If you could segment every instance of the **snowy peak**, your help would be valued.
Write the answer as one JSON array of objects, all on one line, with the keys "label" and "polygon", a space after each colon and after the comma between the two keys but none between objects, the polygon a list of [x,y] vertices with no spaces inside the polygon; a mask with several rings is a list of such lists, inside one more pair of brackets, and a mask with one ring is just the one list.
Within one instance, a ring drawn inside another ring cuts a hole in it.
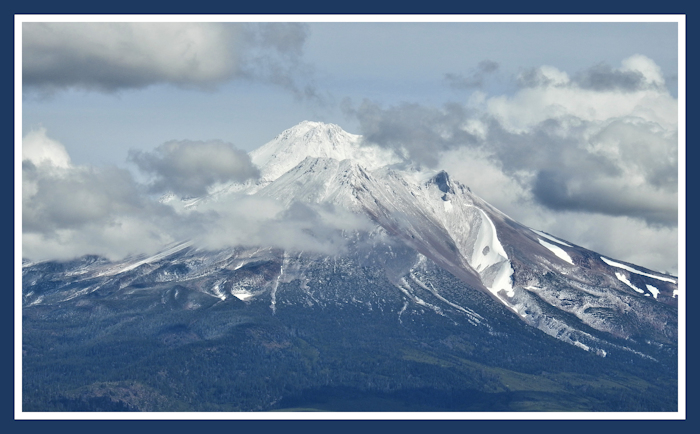
[{"label": "snowy peak", "polygon": [[282,175],[292,169],[308,157],[317,158],[328,158],[340,161],[348,159],[355,160],[369,170],[400,161],[391,151],[374,146],[366,145],[362,142],[362,137],[345,131],[337,125],[318,122],[304,121],[299,124],[284,131],[268,143],[250,153],[252,162],[260,168],[263,183],[274,181]]}]

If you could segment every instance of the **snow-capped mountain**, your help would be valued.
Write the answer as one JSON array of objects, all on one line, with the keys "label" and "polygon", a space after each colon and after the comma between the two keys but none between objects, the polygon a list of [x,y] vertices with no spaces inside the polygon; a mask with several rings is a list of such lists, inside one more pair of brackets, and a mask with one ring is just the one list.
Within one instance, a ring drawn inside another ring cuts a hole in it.
[{"label": "snow-capped mountain", "polygon": [[338,216],[351,215],[363,218],[367,225],[326,227],[311,236],[327,236],[330,230],[343,246],[332,254],[258,246],[236,246],[211,252],[186,239],[153,257],[133,258],[117,263],[94,257],[63,264],[49,263],[23,265],[23,301],[25,309],[64,305],[95,306],[102,296],[117,300],[137,299],[150,291],[161,295],[147,302],[192,310],[212,309],[219,303],[243,301],[258,316],[262,310],[273,317],[300,309],[321,314],[332,307],[354,306],[380,315],[396,327],[404,327],[407,321],[427,324],[443,320],[468,332],[493,336],[511,333],[515,324],[540,331],[582,352],[601,358],[636,359],[665,364],[677,343],[677,278],[610,258],[514,221],[442,171],[432,171],[409,165],[391,151],[363,143],[361,136],[349,134],[336,125],[304,121],[249,154],[262,175],[256,182],[226,185],[205,197],[187,201],[190,211],[209,200],[226,201],[228,197],[247,195],[274,200],[288,210],[301,203]]}]

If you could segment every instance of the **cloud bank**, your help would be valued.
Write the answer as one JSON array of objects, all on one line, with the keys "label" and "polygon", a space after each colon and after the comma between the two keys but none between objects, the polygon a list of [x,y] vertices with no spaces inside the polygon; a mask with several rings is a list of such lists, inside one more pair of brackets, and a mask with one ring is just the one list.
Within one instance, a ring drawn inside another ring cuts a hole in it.
[{"label": "cloud bank", "polygon": [[[652,225],[674,228],[677,224],[678,117],[677,102],[665,88],[661,71],[652,60],[636,54],[624,60],[618,69],[599,64],[571,78],[563,71],[547,66],[521,72],[517,78],[520,87],[514,94],[490,97],[476,90],[466,104],[451,103],[439,108],[407,103],[386,108],[367,100],[355,107],[346,102],[346,112],[358,120],[365,140],[393,149],[409,160],[432,167],[438,167],[446,153],[466,148],[486,159],[509,179],[515,181],[525,195],[540,206],[555,212],[571,211],[636,219]],[[488,198],[492,192],[488,189],[480,194]]]}]

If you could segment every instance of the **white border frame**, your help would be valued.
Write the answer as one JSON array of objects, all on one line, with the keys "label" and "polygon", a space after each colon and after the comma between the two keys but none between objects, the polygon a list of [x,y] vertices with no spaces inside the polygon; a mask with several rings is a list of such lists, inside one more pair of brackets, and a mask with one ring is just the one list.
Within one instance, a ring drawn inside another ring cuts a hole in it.
[{"label": "white border frame", "polygon": [[[583,419],[606,420],[684,420],[686,416],[686,213],[686,154],[686,16],[681,14],[653,15],[473,15],[366,15],[359,14],[337,15],[102,15],[18,15],[14,18],[15,30],[15,111],[14,152],[15,188],[14,269],[15,295],[14,299],[15,333],[14,359],[15,363],[14,417],[18,420],[275,420],[492,420],[579,420]],[[247,412],[243,413],[183,412],[179,413],[161,412],[140,413],[82,412],[22,412],[22,307],[21,303],[22,255],[22,183],[21,166],[22,142],[22,22],[92,22],[96,21],[109,22],[375,22],[492,22],[496,23],[549,22],[678,22],[678,138],[679,142],[678,185],[679,208],[678,213],[678,309],[679,313],[678,384],[678,411],[653,413],[621,412],[600,413],[576,412],[343,412],[296,413],[292,412]]]}]

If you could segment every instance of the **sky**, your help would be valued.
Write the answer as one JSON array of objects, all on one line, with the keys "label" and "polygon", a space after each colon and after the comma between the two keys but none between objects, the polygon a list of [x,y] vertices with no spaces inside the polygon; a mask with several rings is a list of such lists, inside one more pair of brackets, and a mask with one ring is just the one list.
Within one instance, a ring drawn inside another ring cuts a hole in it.
[{"label": "sky", "polygon": [[[32,260],[63,259],[94,252],[115,259],[134,254],[155,252],[166,243],[204,231],[213,239],[212,228],[227,218],[242,228],[229,241],[240,242],[244,233],[261,242],[272,231],[301,234],[306,223],[339,219],[312,209],[281,210],[275,203],[234,202],[228,209],[204,210],[196,218],[156,199],[168,191],[183,196],[199,196],[218,183],[255,178],[259,174],[246,155],[304,119],[334,123],[376,145],[401,152],[407,159],[431,169],[444,169],[477,194],[518,221],[606,255],[658,271],[678,273],[679,232],[678,215],[685,179],[679,177],[679,153],[685,146],[679,137],[679,59],[678,23],[669,22],[593,22],[533,22],[463,22],[445,22],[432,15],[419,22],[406,22],[406,16],[383,22],[330,22],[337,18],[310,17],[315,22],[282,19],[278,22],[105,22],[55,22],[56,16],[22,23],[22,255]],[[291,236],[288,246],[308,240]]]}]

